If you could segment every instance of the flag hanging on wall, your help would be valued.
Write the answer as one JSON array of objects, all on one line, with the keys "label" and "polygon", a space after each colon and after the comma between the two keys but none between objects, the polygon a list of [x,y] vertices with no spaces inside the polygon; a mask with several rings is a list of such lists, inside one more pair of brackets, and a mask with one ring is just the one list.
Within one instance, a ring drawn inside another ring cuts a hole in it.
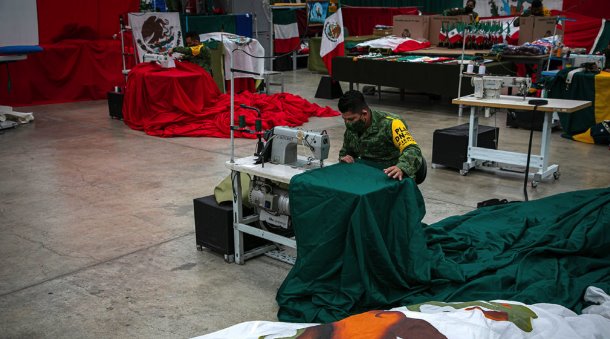
[{"label": "flag hanging on wall", "polygon": [[134,42],[135,42],[137,49],[139,61],[142,62],[144,53],[161,54],[173,47],[182,46],[182,35],[179,16],[177,12],[162,13],[158,12],[149,12],[147,13],[129,13],[129,23],[132,29]]},{"label": "flag hanging on wall", "polygon": [[294,9],[288,9],[283,9],[273,10],[274,46],[274,53],[287,53],[297,48],[300,44],[299,32],[296,13]]},{"label": "flag hanging on wall", "polygon": [[320,54],[325,64],[330,75],[332,76],[332,58],[336,56],[344,56],[344,29],[342,17],[342,9],[340,8],[333,14],[325,19],[323,28]]}]

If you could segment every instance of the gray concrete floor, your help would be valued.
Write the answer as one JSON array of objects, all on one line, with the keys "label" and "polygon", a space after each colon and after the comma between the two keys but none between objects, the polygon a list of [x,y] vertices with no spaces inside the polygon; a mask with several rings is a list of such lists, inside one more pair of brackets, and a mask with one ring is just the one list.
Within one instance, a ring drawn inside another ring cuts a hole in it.
[{"label": "gray concrete floor", "polygon": [[[20,110],[35,112],[36,122],[0,134],[0,291],[0,337],[17,338],[50,337],[82,338],[93,337],[135,337],[158,338],[190,337],[207,333],[247,320],[276,320],[275,293],[291,267],[267,257],[254,258],[242,266],[226,263],[221,256],[206,250],[196,251],[192,199],[211,194],[215,185],[229,173],[224,164],[230,154],[230,140],[207,138],[156,138],[130,129],[120,121],[109,119],[106,100],[31,107]],[[426,202],[427,214],[424,221],[430,223],[475,209],[476,202],[492,198],[522,199],[522,175],[474,171],[463,177],[452,169],[428,169],[428,179],[420,187]],[[552,134],[551,161],[560,164],[561,179],[540,184],[536,189],[527,188],[531,200],[563,192],[609,186],[608,148],[566,140],[557,131]],[[467,123],[467,117],[458,118],[456,106],[431,102],[423,96],[409,96],[403,102],[394,94],[384,94],[381,100],[368,96],[371,107],[403,114],[430,165],[433,130]],[[313,98],[320,77],[305,70],[284,73],[287,91],[336,109],[336,101]],[[480,120],[482,124],[500,126],[500,146],[504,150],[526,151],[528,130],[505,128],[505,113],[499,113],[492,118]],[[310,129],[326,129],[331,137],[331,159],[336,159],[342,140],[343,123],[340,117],[313,119],[303,127]],[[237,140],[236,155],[247,156],[255,149],[253,140]],[[536,133],[534,146],[539,146],[540,133]]]}]

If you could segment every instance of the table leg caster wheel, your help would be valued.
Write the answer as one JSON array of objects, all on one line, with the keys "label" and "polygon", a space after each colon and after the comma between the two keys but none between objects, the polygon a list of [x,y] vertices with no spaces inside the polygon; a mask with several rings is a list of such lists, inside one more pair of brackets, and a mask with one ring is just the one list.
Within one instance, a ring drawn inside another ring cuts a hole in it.
[{"label": "table leg caster wheel", "polygon": [[465,176],[467,175],[469,171],[467,170],[461,170],[459,171],[460,175]]},{"label": "table leg caster wheel", "polygon": [[553,174],[553,178],[556,180],[558,180],[560,176],[560,173],[558,172],[554,172]]},{"label": "table leg caster wheel", "polygon": [[196,247],[197,251],[203,251],[203,249],[202,245],[197,244]]},{"label": "table leg caster wheel", "polygon": [[231,263],[235,262],[234,257],[234,255],[224,255],[224,258],[225,262],[230,263]]},{"label": "table leg caster wheel", "polygon": [[539,182],[534,180],[531,182],[531,187],[534,188],[536,188],[537,187]]}]

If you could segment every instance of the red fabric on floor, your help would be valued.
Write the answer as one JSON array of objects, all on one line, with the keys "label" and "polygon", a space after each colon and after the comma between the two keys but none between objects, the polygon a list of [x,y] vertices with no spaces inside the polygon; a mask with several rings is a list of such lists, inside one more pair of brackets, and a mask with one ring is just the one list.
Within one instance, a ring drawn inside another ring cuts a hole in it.
[{"label": "red fabric on floor", "polygon": [[0,104],[19,106],[38,104],[47,104],[76,101],[104,99],[112,88],[124,84],[124,78],[121,72],[122,68],[120,40],[65,40],[55,44],[41,45],[44,49],[41,53],[29,54],[26,60],[15,62],[8,64],[12,86],[11,93],[7,92],[8,73],[5,66],[0,67]]},{"label": "red fabric on floor", "polygon": [[342,7],[343,23],[347,29],[350,36],[371,35],[376,24],[382,25],[393,26],[393,17],[396,15],[417,15],[419,10],[415,7]]},{"label": "red fabric on floor", "polygon": [[[177,69],[163,69],[158,65],[150,63],[140,64],[133,68],[130,74],[124,100],[123,115],[125,123],[133,129],[142,130],[150,135],[165,137],[187,136],[194,137],[230,137],[230,94],[221,94],[210,75],[198,66],[185,62],[175,64]],[[241,108],[240,103],[259,108],[263,112],[262,125],[265,130],[276,126],[300,126],[312,116],[322,117],[339,115],[339,113],[327,107],[323,108],[300,97],[287,93],[268,95],[251,93],[246,91],[235,95],[235,125],[239,120],[239,115],[245,115],[248,129],[254,129],[256,112]],[[255,135],[237,132],[235,137],[255,138]]]},{"label": "red fabric on floor", "polygon": [[[245,91],[254,92],[256,91],[255,80],[254,78],[236,78],[234,79],[235,87],[235,93],[240,93]],[[231,81],[226,79],[225,83],[226,93],[230,93],[231,87]]]}]

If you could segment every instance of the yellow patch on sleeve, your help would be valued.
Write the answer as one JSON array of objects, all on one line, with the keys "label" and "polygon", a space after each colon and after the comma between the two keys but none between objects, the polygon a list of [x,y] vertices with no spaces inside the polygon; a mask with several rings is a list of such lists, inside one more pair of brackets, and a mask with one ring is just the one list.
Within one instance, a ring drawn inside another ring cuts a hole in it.
[{"label": "yellow patch on sleeve", "polygon": [[416,142],[402,121],[398,119],[394,119],[392,122],[392,136],[394,144],[399,150],[401,152],[410,145],[416,145]]},{"label": "yellow patch on sleeve", "polygon": [[191,47],[190,48],[193,56],[196,56],[200,54],[201,49],[203,46],[204,45],[200,45]]}]

